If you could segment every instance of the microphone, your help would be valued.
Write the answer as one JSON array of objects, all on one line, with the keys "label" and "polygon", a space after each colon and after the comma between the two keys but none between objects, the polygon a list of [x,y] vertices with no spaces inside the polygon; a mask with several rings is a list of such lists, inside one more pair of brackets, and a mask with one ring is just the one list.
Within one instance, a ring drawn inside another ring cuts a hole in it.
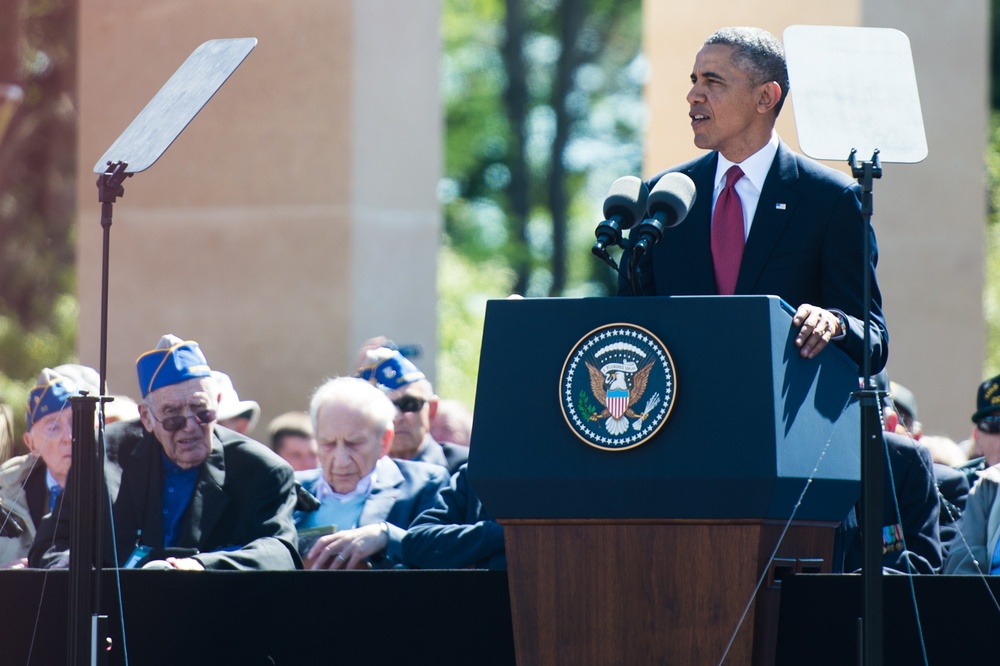
[{"label": "microphone", "polygon": [[638,237],[632,248],[633,260],[647,251],[649,247],[661,239],[664,229],[675,227],[682,222],[695,202],[696,196],[696,186],[688,176],[679,172],[671,172],[662,176],[649,194],[647,201],[647,218],[635,229]]},{"label": "microphone", "polygon": [[600,223],[595,231],[597,239],[592,248],[594,254],[617,269],[606,250],[607,247],[620,244],[622,240],[622,231],[632,228],[645,212],[649,193],[648,188],[642,180],[634,176],[623,176],[612,183],[604,203],[603,211],[606,219]]}]

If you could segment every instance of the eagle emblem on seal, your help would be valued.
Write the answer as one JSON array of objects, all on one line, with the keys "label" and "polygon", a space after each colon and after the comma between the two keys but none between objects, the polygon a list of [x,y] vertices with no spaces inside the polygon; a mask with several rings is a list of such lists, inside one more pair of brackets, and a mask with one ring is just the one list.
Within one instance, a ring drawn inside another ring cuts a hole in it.
[{"label": "eagle emblem on seal", "polygon": [[642,414],[635,413],[632,408],[644,395],[653,362],[648,363],[639,370],[634,364],[610,364],[599,369],[589,362],[585,362],[590,375],[590,384],[593,395],[605,409],[600,413],[592,413],[589,418],[594,421],[605,419],[606,430],[613,435],[620,435],[626,432],[629,425],[629,418],[639,419],[634,425],[635,429],[639,429],[643,420],[648,417],[649,413],[659,402],[659,393],[654,393]]}]

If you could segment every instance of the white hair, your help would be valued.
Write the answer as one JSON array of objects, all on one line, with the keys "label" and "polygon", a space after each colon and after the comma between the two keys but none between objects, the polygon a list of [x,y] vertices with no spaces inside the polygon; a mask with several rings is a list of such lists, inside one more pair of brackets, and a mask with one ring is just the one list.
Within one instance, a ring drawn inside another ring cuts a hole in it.
[{"label": "white hair", "polygon": [[336,402],[352,407],[365,414],[379,433],[393,428],[396,409],[385,393],[362,379],[353,377],[337,377],[328,380],[315,390],[311,399],[309,412],[314,431],[317,431],[317,418],[319,410],[326,404]]}]

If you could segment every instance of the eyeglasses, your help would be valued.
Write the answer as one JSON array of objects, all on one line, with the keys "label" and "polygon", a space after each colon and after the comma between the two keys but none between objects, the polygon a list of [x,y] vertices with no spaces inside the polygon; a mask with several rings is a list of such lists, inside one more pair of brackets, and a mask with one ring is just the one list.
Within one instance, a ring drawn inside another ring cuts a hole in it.
[{"label": "eyeglasses", "polygon": [[991,434],[996,434],[1000,433],[1000,415],[984,416],[977,424],[977,427],[980,431]]},{"label": "eyeglasses", "polygon": [[153,419],[160,423],[166,432],[176,432],[186,427],[189,418],[194,418],[199,425],[205,425],[213,422],[216,418],[215,410],[205,409],[186,415],[174,415],[166,417],[162,420],[156,417],[150,408],[149,412]]},{"label": "eyeglasses", "polygon": [[393,402],[393,404],[402,412],[417,412],[421,410],[428,400],[414,396],[405,396]]}]

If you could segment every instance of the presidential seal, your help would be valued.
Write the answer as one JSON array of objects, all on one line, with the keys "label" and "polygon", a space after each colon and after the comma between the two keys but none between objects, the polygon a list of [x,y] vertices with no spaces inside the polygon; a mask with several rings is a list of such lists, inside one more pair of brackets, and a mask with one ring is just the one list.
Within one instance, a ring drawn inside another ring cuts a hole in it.
[{"label": "presidential seal", "polygon": [[566,421],[575,434],[587,444],[605,450],[623,450],[633,448],[646,442],[659,430],[670,414],[676,390],[676,380],[672,358],[660,340],[647,330],[631,324],[617,323],[595,329],[581,339],[567,357],[560,379],[560,403]]}]

